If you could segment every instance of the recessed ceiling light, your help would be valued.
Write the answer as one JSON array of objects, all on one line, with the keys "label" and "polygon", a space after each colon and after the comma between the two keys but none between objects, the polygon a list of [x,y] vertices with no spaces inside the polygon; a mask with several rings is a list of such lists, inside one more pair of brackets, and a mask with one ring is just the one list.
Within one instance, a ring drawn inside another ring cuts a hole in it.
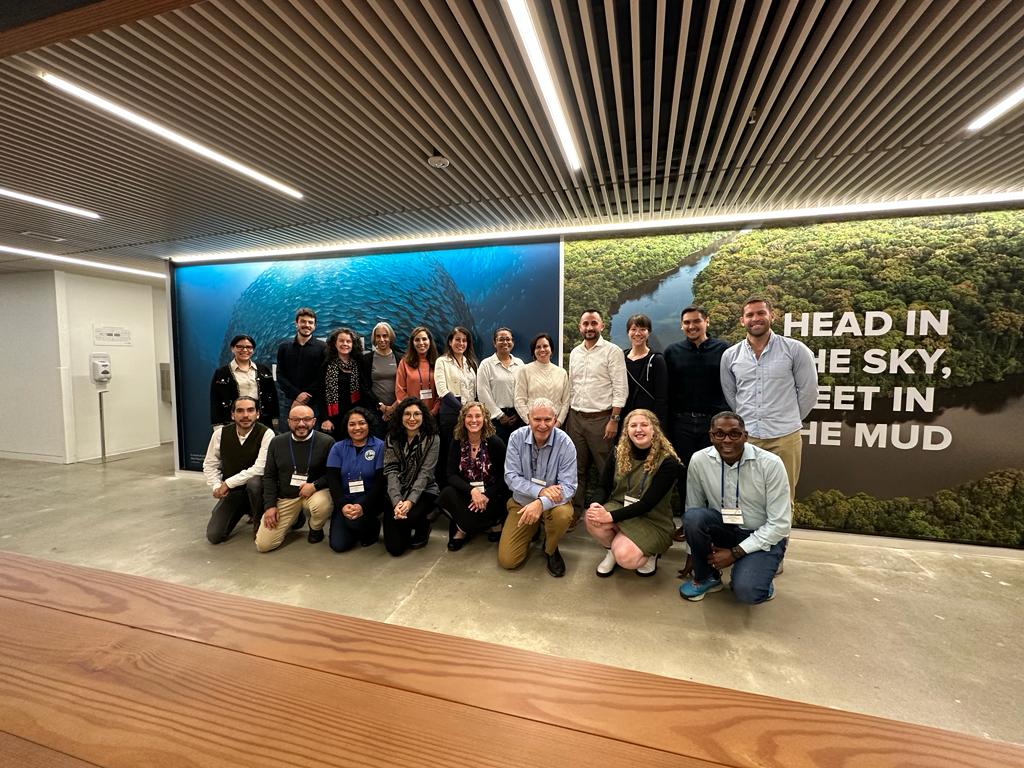
[{"label": "recessed ceiling light", "polygon": [[0,188],[0,196],[64,212],[91,219],[99,219],[100,215],[94,212],[68,205],[3,188]]},{"label": "recessed ceiling light", "polygon": [[0,252],[63,263],[131,274],[153,278],[166,279],[165,274],[98,262],[46,253],[30,250],[0,245]]},{"label": "recessed ceiling light", "polygon": [[62,91],[177,145],[193,153],[224,166],[257,182],[297,199],[303,199],[303,193],[227,156],[156,122],[53,74],[44,72],[39,75],[44,81]]},{"label": "recessed ceiling light", "polygon": [[927,198],[769,211],[760,211],[704,216],[648,219],[640,221],[612,222],[529,229],[496,231],[410,238],[325,243],[303,246],[172,255],[169,260],[181,264],[220,261],[261,259],[327,253],[360,252],[388,249],[397,250],[458,244],[472,244],[497,241],[509,242],[527,239],[586,238],[598,235],[615,236],[648,231],[683,230],[710,230],[722,227],[815,219],[841,219],[860,215],[964,208],[976,206],[996,206],[1011,203],[1024,203],[1024,191],[1007,192],[937,198]]},{"label": "recessed ceiling light", "polygon": [[448,158],[435,152],[433,155],[427,158],[427,164],[436,169],[443,169],[449,167],[450,161]]},{"label": "recessed ceiling light", "polygon": [[967,130],[973,132],[985,127],[1024,101],[1024,85],[1010,94],[1002,100],[986,111],[968,125]]},{"label": "recessed ceiling light", "polygon": [[525,0],[505,0],[505,6],[517,29],[525,58],[534,73],[534,78],[549,116],[559,140],[566,160],[573,171],[581,170],[581,163],[576,144],[560,99],[544,48],[541,44],[530,10]]},{"label": "recessed ceiling light", "polygon": [[55,243],[64,242],[66,238],[28,230],[18,232],[18,234],[28,237],[44,240]]}]

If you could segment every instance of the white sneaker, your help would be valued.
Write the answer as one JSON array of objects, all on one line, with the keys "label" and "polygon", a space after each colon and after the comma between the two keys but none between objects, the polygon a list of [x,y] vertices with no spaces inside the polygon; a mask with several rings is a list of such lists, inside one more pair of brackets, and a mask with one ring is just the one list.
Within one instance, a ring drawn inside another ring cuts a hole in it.
[{"label": "white sneaker", "polygon": [[647,558],[646,562],[637,568],[636,571],[637,575],[647,577],[652,576],[656,573],[658,560],[661,555],[652,555]]},{"label": "white sneaker", "polygon": [[614,555],[609,548],[602,560],[597,566],[596,571],[597,576],[602,577],[608,577],[617,569],[617,563]]}]

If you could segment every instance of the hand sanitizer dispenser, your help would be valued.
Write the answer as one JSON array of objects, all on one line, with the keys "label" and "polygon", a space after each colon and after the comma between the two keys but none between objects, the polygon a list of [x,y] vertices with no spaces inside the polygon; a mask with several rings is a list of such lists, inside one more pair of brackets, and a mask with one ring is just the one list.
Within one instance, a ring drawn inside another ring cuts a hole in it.
[{"label": "hand sanitizer dispenser", "polygon": [[112,379],[110,356],[106,353],[93,353],[90,357],[90,376],[93,382],[100,383],[108,382]]}]

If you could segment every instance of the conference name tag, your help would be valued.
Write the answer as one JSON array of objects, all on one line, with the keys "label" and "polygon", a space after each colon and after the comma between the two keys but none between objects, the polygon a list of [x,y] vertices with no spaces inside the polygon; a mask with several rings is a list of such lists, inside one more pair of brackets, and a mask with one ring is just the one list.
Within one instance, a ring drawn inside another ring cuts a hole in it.
[{"label": "conference name tag", "polygon": [[431,389],[421,389],[418,397],[422,400],[428,400],[432,399],[432,394],[433,394]]},{"label": "conference name tag", "polygon": [[482,481],[473,481],[469,483],[469,484],[471,488],[481,488],[481,490],[484,486],[484,482]]},{"label": "conference name tag", "polygon": [[638,503],[639,498],[627,495],[624,495],[624,504],[626,506]]},{"label": "conference name tag", "polygon": [[545,480],[536,478],[531,478],[531,482],[540,486],[545,487],[547,485]]},{"label": "conference name tag", "polygon": [[362,493],[365,491],[364,484],[364,480],[360,479],[358,480],[354,480],[349,482],[349,492],[354,494],[358,493]]},{"label": "conference name tag", "polygon": [[291,480],[291,487],[300,487],[307,482],[306,476],[298,473],[293,473]]},{"label": "conference name tag", "polygon": [[739,525],[743,523],[743,519],[741,510],[737,508],[725,508],[720,511],[724,524],[732,524]]}]

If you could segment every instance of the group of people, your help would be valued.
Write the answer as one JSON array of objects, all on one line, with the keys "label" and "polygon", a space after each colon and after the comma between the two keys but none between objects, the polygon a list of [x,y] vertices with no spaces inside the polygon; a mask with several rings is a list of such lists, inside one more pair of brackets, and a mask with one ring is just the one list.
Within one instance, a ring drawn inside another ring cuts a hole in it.
[{"label": "group of people", "polygon": [[[651,577],[673,540],[685,542],[691,552],[679,594],[692,601],[723,588],[722,571],[731,566],[731,587],[737,599],[753,604],[771,599],[788,540],[794,492],[800,469],[801,423],[817,400],[817,370],[809,349],[800,342],[771,332],[773,310],[769,300],[754,296],[742,306],[746,338],[732,347],[708,335],[708,312],[692,305],[681,312],[682,339],[660,354],[647,347],[652,323],[642,314],[627,320],[630,348],[623,351],[604,338],[601,312],[587,309],[579,319],[582,342],[571,350],[567,371],[551,361],[555,343],[547,333],[532,339],[530,364],[512,354],[516,342],[510,328],[498,328],[493,335],[494,354],[477,363],[470,331],[453,327],[440,354],[428,327],[413,328],[405,354],[395,352],[395,331],[384,321],[372,328],[373,350],[362,352],[360,338],[349,328],[334,329],[325,343],[314,338],[316,313],[304,307],[295,314],[296,335],[278,348],[276,381],[284,395],[287,431],[274,435],[273,424],[280,411],[273,374],[252,359],[256,343],[244,333],[231,339],[232,361],[215,372],[211,386],[212,435],[203,469],[217,501],[206,531],[210,543],[223,542],[246,514],[253,520],[256,550],[271,552],[308,521],[308,542],[320,543],[329,527],[329,544],[335,552],[382,542],[392,556],[425,546],[439,510],[448,521],[448,550],[457,551],[476,535],[498,543],[498,563],[507,570],[519,567],[539,539],[550,575],[560,577],[567,571],[558,543],[580,521],[605,552],[595,569],[604,578],[620,568]],[[678,529],[673,520],[673,488],[684,501]]]}]

